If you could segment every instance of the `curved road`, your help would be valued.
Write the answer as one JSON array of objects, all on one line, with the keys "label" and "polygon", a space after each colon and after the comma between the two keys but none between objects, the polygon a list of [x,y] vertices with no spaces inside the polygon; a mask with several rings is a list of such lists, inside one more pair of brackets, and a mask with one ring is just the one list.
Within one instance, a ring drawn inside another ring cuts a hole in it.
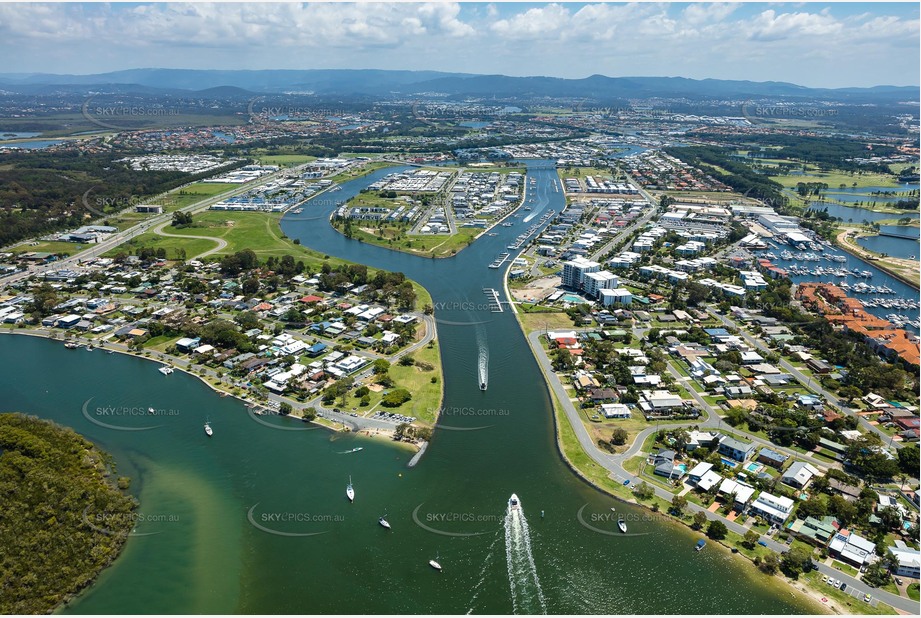
[{"label": "curved road", "polygon": [[228,244],[227,240],[217,237],[190,235],[182,235],[167,233],[162,229],[168,225],[171,225],[172,221],[165,221],[158,225],[153,229],[153,233],[166,237],[185,239],[198,239],[216,242],[217,246],[196,256],[188,258],[189,260],[207,257],[212,254],[223,250]]}]

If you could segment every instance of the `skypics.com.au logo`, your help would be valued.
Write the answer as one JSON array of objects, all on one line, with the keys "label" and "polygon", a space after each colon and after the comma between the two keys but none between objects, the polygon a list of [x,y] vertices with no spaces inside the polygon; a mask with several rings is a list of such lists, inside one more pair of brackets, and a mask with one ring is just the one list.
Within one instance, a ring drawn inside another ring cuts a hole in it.
[{"label": "skypics.com.au logo", "polygon": [[83,118],[93,124],[102,128],[118,131],[131,131],[149,129],[157,126],[158,122],[165,118],[174,118],[180,116],[179,108],[156,105],[133,105],[117,103],[104,103],[96,100],[97,95],[93,95],[84,101],[81,110]]},{"label": "skypics.com.au logo", "polygon": [[157,429],[163,425],[146,423],[139,425],[130,425],[128,419],[148,418],[153,419],[160,419],[179,416],[180,412],[178,409],[120,405],[110,406],[96,406],[91,409],[90,404],[94,398],[90,398],[83,403],[81,410],[84,417],[90,422],[102,428],[120,431],[143,431]]},{"label": "skypics.com.au logo", "polygon": [[92,195],[98,187],[93,186],[82,195],[82,204],[87,211],[99,217],[105,217],[127,208],[142,205],[142,200],[136,196],[112,196]]},{"label": "skypics.com.au logo", "polygon": [[303,511],[258,511],[259,502],[247,510],[247,521],[256,529],[268,534],[286,537],[308,537],[322,535],[328,533],[330,525],[344,522],[344,516],[336,514],[322,513],[314,513]]},{"label": "skypics.com.au logo", "polygon": [[752,124],[764,124],[771,121],[800,119],[801,120],[820,119],[838,116],[838,110],[833,108],[818,106],[808,106],[797,104],[778,103],[772,104],[755,103],[751,101],[747,101],[741,106],[742,116]]}]

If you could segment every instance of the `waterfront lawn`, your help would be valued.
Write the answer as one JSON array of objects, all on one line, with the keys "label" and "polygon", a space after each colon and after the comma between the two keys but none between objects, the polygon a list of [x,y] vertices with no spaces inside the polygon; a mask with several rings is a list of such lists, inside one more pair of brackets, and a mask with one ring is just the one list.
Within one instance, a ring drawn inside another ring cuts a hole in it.
[{"label": "waterfront lawn", "polygon": [[[417,417],[420,422],[427,424],[432,424],[441,405],[442,387],[443,377],[437,340],[411,354],[416,361],[426,363],[435,369],[426,371],[417,366],[404,366],[395,361],[391,366],[389,372],[397,388],[406,388],[412,395],[412,399],[397,408],[390,408],[380,407],[376,409]],[[431,381],[433,377],[437,379],[435,383]]]},{"label": "waterfront lawn", "polygon": [[[352,229],[352,238],[367,243],[422,256],[439,258],[452,256],[472,243],[475,238],[483,230],[476,228],[459,227],[456,234],[420,235],[406,235],[406,228],[394,225],[384,225],[381,230],[359,227],[361,222],[354,222]],[[340,220],[333,226],[342,231],[343,224]]]},{"label": "waterfront lawn", "polygon": [[610,477],[610,472],[593,460],[582,448],[575,433],[554,392],[551,389],[551,396],[553,403],[556,425],[558,443],[565,459],[577,474],[608,493],[626,500],[634,500],[631,490]]},{"label": "waterfront lawn", "polygon": [[847,613],[856,613],[872,615],[894,615],[898,613],[892,607],[881,602],[874,608],[870,604],[852,596],[848,593],[821,581],[822,574],[818,571],[811,571],[800,575],[800,579],[805,581],[809,586],[837,604]]},{"label": "waterfront lawn", "polygon": [[839,188],[842,183],[849,189],[856,183],[857,188],[875,186],[899,188],[901,186],[893,175],[868,172],[851,173],[840,170],[835,170],[828,172],[819,172],[816,167],[810,165],[806,175],[788,175],[770,176],[771,179],[788,188],[795,188],[799,182],[805,183],[816,182],[827,183],[829,192]]},{"label": "waterfront lawn", "polygon": [[339,183],[353,180],[379,169],[396,165],[395,163],[383,161],[373,161],[365,164],[359,168],[351,168],[330,178],[334,182]]}]

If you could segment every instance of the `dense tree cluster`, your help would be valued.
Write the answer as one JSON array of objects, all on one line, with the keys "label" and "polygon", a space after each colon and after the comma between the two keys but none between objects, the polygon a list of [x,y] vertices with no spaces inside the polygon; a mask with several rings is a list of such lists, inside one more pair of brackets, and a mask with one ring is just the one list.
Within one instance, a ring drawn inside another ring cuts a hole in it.
[{"label": "dense tree cluster", "polygon": [[137,501],[118,487],[127,488],[127,479],[119,479],[117,487],[111,479],[111,458],[73,431],[50,422],[19,414],[0,414],[0,493],[3,497],[0,523],[0,614],[48,614],[65,599],[88,585],[100,570],[116,557],[134,524],[131,516]]}]

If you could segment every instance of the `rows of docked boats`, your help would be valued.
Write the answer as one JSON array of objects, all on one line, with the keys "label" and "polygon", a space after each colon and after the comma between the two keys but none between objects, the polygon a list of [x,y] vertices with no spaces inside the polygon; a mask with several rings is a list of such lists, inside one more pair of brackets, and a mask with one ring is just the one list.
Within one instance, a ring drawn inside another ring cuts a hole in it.
[{"label": "rows of docked boats", "polygon": [[906,326],[910,326],[916,329],[921,329],[921,318],[917,319],[912,319],[911,317],[899,314],[888,314],[885,318],[898,328],[902,328]]},{"label": "rows of docked boats", "polygon": [[895,294],[896,291],[885,285],[878,286],[870,285],[864,282],[858,282],[852,286],[845,282],[838,285],[842,289],[851,293],[858,294],[882,294],[886,295]]},{"label": "rows of docked boats", "polygon": [[508,245],[508,249],[515,250],[520,249],[523,244],[527,241],[529,237],[533,234],[546,222],[555,215],[555,211],[550,211],[542,216],[537,223],[532,224],[527,230],[518,236],[512,244]]},{"label": "rows of docked boats", "polygon": [[[809,275],[831,277],[831,276],[843,278],[847,277],[864,278],[870,279],[874,274],[867,270],[860,270],[856,268],[850,270],[843,267],[831,267],[817,266],[812,268],[801,265],[791,265],[784,268],[791,274],[799,276],[804,276]],[[895,293],[891,291],[885,293]]]},{"label": "rows of docked boats", "polygon": [[[784,250],[779,254],[779,258],[784,260],[802,262],[800,261],[811,262],[818,262],[824,260],[840,263],[844,263],[848,260],[846,256],[838,254],[826,252],[821,253],[798,251],[800,252],[792,252],[788,250]],[[763,254],[764,257],[771,259],[778,259],[778,255],[771,252]]]},{"label": "rows of docked boats", "polygon": [[874,298],[870,299],[863,299],[860,301],[864,307],[869,307],[871,308],[880,307],[888,309],[899,309],[916,310],[920,307],[918,301],[912,299],[898,298]]}]

